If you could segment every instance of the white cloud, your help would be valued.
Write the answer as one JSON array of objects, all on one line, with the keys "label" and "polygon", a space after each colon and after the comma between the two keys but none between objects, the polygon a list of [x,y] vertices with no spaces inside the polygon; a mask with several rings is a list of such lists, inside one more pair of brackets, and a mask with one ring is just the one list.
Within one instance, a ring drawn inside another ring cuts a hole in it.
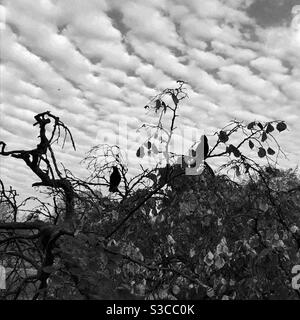
[{"label": "white cloud", "polygon": [[269,82],[255,75],[247,68],[243,66],[237,65],[232,65],[228,66],[221,67],[218,73],[222,80],[230,83],[246,91],[249,91],[266,99],[275,98],[280,95],[280,92]]},{"label": "white cloud", "polygon": [[298,102],[300,101],[300,78],[299,81],[291,81],[288,83],[282,86],[282,88],[289,98],[290,98]]},{"label": "white cloud", "polygon": [[212,40],[212,45],[213,49],[216,53],[224,55],[231,58],[236,62],[239,63],[244,64],[257,57],[258,53],[249,48],[238,47],[234,47],[221,41]]},{"label": "white cloud", "polygon": [[190,60],[192,60],[196,61],[197,65],[202,68],[210,70],[211,69],[216,69],[227,64],[226,60],[222,57],[214,54],[210,52],[199,50],[194,48],[190,50],[189,49],[188,53]]},{"label": "white cloud", "polygon": [[[291,26],[259,27],[246,11],[253,0],[149,0],[145,1],[119,0],[45,0],[41,1],[25,0],[4,1],[0,7],[0,16],[2,37],[1,66],[2,95],[0,140],[5,140],[10,147],[34,146],[37,142],[36,131],[32,126],[34,114],[48,110],[58,115],[72,129],[78,152],[73,152],[70,146],[63,151],[58,151],[58,157],[80,176],[86,172],[77,164],[91,146],[114,138],[118,132],[119,120],[127,121],[129,129],[128,133],[129,145],[137,143],[138,134],[135,130],[140,123],[153,121],[153,117],[145,113],[144,104],[160,90],[175,85],[178,78],[188,82],[189,99],[185,100],[181,108],[181,125],[213,132],[233,118],[250,121],[254,118],[263,120],[282,119],[287,121],[291,130],[282,141],[287,148],[291,159],[290,166],[298,163],[299,151],[289,140],[299,141],[300,137],[297,128],[299,122],[300,62],[300,50],[299,33],[295,21]],[[13,170],[17,160],[1,158],[1,175],[7,183],[17,186],[29,194],[32,190],[24,181],[34,182],[35,178],[30,171],[20,165],[17,172]],[[137,160],[131,158],[132,168]],[[122,143],[126,144],[126,139],[122,137]],[[134,150],[129,153],[134,158]]]},{"label": "white cloud", "polygon": [[271,57],[260,57],[256,59],[251,61],[250,64],[251,66],[264,73],[269,73],[274,72],[281,73],[285,73],[289,70],[283,66],[281,61],[275,58]]},{"label": "white cloud", "polygon": [[166,46],[177,47],[181,45],[174,25],[172,21],[165,16],[159,11],[154,8],[149,7],[137,2],[131,2],[122,10],[123,16],[123,22],[130,30],[129,34],[131,34],[136,37],[142,38],[146,41],[153,41],[161,45]]}]

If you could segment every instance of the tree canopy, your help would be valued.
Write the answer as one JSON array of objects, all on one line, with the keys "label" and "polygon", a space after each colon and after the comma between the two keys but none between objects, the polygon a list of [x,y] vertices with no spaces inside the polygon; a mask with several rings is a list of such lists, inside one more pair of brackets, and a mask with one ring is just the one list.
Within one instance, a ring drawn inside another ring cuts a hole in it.
[{"label": "tree canopy", "polygon": [[[119,147],[103,144],[92,147],[83,162],[90,171],[90,175],[84,179],[80,179],[57,161],[53,143],[58,142],[63,147],[68,136],[75,150],[75,143],[67,126],[60,118],[48,111],[36,115],[34,126],[38,127],[40,141],[34,150],[7,150],[6,142],[1,142],[0,156],[20,159],[40,181],[32,184],[47,191],[50,201],[46,202],[38,198],[34,199],[37,206],[29,209],[25,206],[29,198],[19,203],[16,191],[0,182],[0,260],[7,270],[6,290],[0,291],[1,299],[225,299],[300,299],[297,275],[292,274],[293,267],[300,264],[300,181],[296,170],[281,170],[277,164],[277,157],[284,152],[275,137],[288,128],[282,119],[264,123],[257,121],[246,123],[234,120],[210,136],[205,135],[191,146],[188,154],[175,154],[170,147],[179,117],[179,109],[188,96],[183,81],[178,81],[176,88],[168,88],[152,98],[144,108],[156,116],[158,123],[142,124],[141,128],[147,128],[149,133],[147,140],[135,151],[138,158],[157,156],[154,167],[145,168],[141,166],[139,174],[131,176],[123,152]],[[110,175],[114,166],[118,168],[122,181],[113,194],[108,192]],[[217,168],[210,164],[218,157],[223,163]]]}]

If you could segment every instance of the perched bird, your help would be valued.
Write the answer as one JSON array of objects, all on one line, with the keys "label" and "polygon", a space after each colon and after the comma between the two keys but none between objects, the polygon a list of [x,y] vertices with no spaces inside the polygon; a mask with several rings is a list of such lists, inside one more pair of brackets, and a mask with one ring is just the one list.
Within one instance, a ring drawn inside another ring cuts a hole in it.
[{"label": "perched bird", "polygon": [[119,185],[121,180],[121,176],[117,167],[118,166],[113,166],[113,171],[110,177],[110,184],[109,191],[112,192],[118,192],[118,185]]}]

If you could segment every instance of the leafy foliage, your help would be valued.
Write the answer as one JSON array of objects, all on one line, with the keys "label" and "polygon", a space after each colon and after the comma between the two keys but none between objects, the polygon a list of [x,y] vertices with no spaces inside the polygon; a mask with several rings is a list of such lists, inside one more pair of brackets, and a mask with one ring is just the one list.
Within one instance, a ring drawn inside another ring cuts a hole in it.
[{"label": "leafy foliage", "polygon": [[[17,204],[17,194],[12,190],[6,190],[1,181],[1,208],[5,209],[0,225],[0,256],[10,270],[6,292],[1,292],[3,299],[233,299],[299,299],[300,293],[291,287],[292,267],[300,263],[300,183],[296,171],[277,169],[273,156],[283,153],[273,133],[285,131],[287,127],[283,121],[273,121],[265,123],[254,121],[248,124],[234,121],[215,133],[216,142],[211,144],[201,164],[202,170],[196,175],[186,175],[186,168],[195,168],[195,159],[199,145],[189,149],[189,156],[172,154],[168,148],[176,127],[175,122],[181,102],[186,96],[183,81],[179,81],[176,89],[167,89],[155,97],[145,106],[145,110],[159,116],[157,125],[148,125],[152,135],[137,149],[136,156],[141,157],[163,153],[167,163],[160,162],[153,168],[143,169],[135,177],[129,177],[125,158],[117,146],[100,145],[93,147],[83,161],[91,173],[87,179],[81,180],[64,168],[64,176],[58,168],[51,145],[54,134],[60,127],[72,138],[68,129],[59,119],[46,112],[37,117],[44,137],[43,150],[5,151],[6,145],[2,142],[2,156],[13,156],[23,160],[42,181],[53,198],[53,203],[44,203],[36,198],[38,205],[32,213],[22,209],[25,202]],[[114,195],[102,192],[109,184],[108,178],[112,166],[117,166],[123,180]],[[28,155],[38,151],[51,176],[41,170],[39,162],[33,164]],[[217,157],[226,159],[217,172],[213,171],[208,162]],[[45,126],[50,123],[54,119],[54,130],[50,140],[46,136]],[[229,173],[223,172],[229,168],[239,177],[238,183]],[[265,166],[257,162],[256,158],[267,161]],[[19,217],[20,210],[24,210],[23,217]],[[171,123],[166,116],[171,113]],[[179,165],[177,159],[185,160]]]}]

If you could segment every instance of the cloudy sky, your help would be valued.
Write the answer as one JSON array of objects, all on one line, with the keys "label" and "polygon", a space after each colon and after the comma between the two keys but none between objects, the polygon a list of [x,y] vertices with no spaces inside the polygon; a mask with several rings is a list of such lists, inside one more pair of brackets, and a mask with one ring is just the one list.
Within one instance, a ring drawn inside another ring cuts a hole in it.
[{"label": "cloudy sky", "polygon": [[[143,123],[149,121],[143,107],[149,98],[168,86],[174,87],[178,78],[187,81],[189,98],[181,108],[181,123],[188,127],[199,128],[209,135],[227,124],[231,119],[268,121],[280,119],[287,121],[289,131],[281,135],[279,141],[289,157],[280,164],[286,167],[295,167],[299,162],[300,133],[299,129],[300,85],[300,11],[293,7],[300,4],[298,0],[92,0],[3,0],[0,7],[1,35],[1,98],[0,139],[7,143],[8,149],[19,148],[34,148],[37,142],[37,130],[32,127],[34,114],[48,110],[59,116],[71,129],[77,146],[77,152],[66,146],[64,153],[58,150],[58,158],[77,175],[84,175],[85,171],[79,163],[91,146],[109,141],[118,135],[119,120],[127,124],[129,145],[131,149],[128,154],[133,157],[138,145],[136,129]],[[19,192],[32,193],[30,185],[37,180],[21,162],[13,159],[0,158],[1,177],[7,185],[13,185]]]}]

